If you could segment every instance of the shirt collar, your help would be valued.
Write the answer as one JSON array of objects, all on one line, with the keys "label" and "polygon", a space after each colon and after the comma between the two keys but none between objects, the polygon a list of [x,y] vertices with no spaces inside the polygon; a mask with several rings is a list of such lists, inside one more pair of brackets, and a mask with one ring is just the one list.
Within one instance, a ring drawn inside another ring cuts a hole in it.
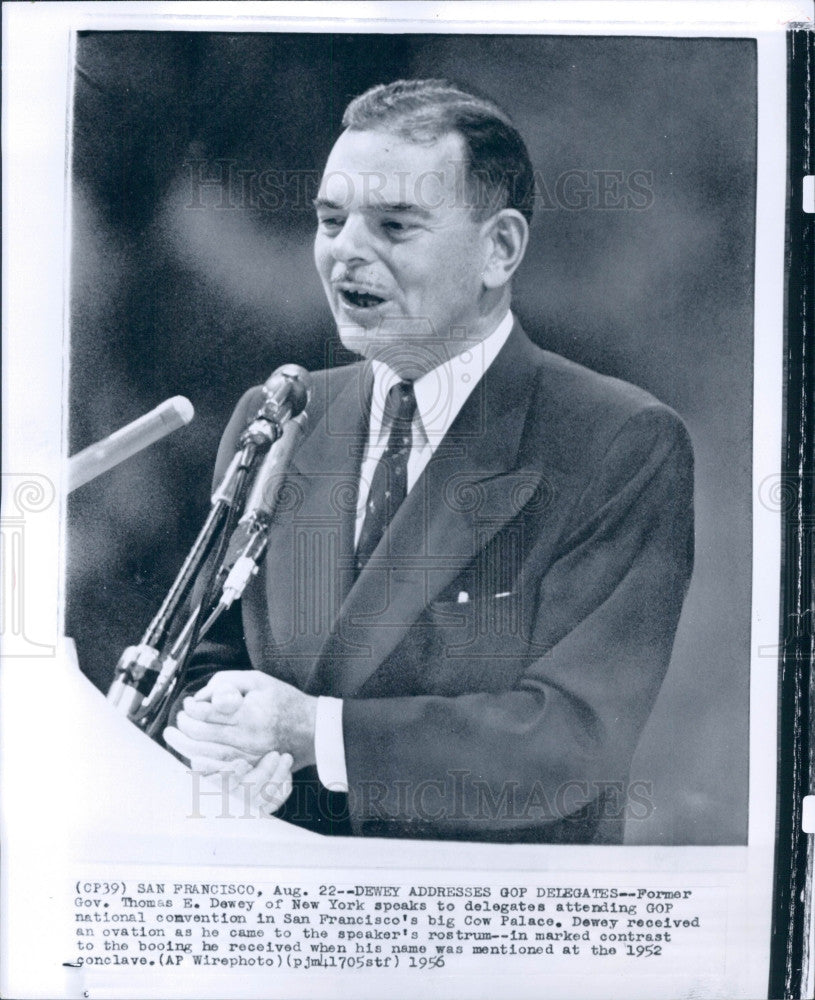
[{"label": "shirt collar", "polygon": [[[469,347],[426,373],[414,382],[417,410],[414,426],[422,441],[434,449],[447,432],[466,401],[509,337],[514,321],[512,311],[508,311],[492,333],[478,343]],[[374,379],[370,415],[369,440],[378,441],[387,429],[383,425],[383,409],[389,390],[402,379],[385,362],[374,360],[371,365]]]}]

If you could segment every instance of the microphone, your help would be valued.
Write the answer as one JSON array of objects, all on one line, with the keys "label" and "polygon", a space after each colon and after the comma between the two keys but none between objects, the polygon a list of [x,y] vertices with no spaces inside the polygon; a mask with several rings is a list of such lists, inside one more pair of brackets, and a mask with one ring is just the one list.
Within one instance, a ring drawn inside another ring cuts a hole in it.
[{"label": "microphone", "polygon": [[307,369],[295,364],[286,364],[275,370],[262,387],[263,401],[255,417],[251,420],[241,436],[239,443],[241,448],[251,444],[260,447],[268,446],[280,437],[285,422],[303,412],[308,400],[308,392],[304,379],[308,374]]},{"label": "microphone", "polygon": [[212,496],[212,504],[222,501],[231,504],[235,495],[236,475],[240,469],[252,469],[260,455],[274,444],[282,434],[285,423],[302,413],[307,405],[309,394],[304,378],[308,377],[308,370],[296,364],[286,364],[275,370],[261,387],[263,400],[261,406],[247,423],[237,442],[237,450]]},{"label": "microphone", "polygon": [[265,552],[269,527],[277,507],[290,461],[302,438],[308,423],[308,415],[304,408],[308,401],[308,391],[302,377],[309,375],[306,370],[295,365],[287,365],[276,371],[263,387],[267,397],[255,422],[266,419],[264,413],[274,411],[277,415],[273,420],[278,434],[258,470],[230,545],[234,555],[232,560],[226,560],[229,568],[222,586],[221,596],[214,613],[215,617],[240,598],[247,584],[256,573]]},{"label": "microphone", "polygon": [[190,422],[194,415],[193,404],[185,397],[179,395],[166,400],[154,409],[100,441],[81,451],[69,459],[68,474],[68,489],[69,493],[104,473],[169,434]]},{"label": "microphone", "polygon": [[271,447],[258,471],[245,505],[239,524],[249,527],[269,519],[274,513],[283,479],[292,456],[298,446],[308,424],[308,414],[304,411],[285,422],[280,437]]}]

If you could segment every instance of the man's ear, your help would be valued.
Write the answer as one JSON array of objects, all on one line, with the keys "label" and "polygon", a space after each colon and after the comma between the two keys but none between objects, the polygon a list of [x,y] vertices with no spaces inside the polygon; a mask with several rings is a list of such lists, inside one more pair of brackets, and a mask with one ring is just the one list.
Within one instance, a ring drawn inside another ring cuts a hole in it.
[{"label": "man's ear", "polygon": [[528,242],[529,226],[523,215],[515,209],[506,208],[497,212],[484,222],[482,232],[487,248],[487,258],[481,275],[486,288],[499,288],[507,284],[523,259]]}]

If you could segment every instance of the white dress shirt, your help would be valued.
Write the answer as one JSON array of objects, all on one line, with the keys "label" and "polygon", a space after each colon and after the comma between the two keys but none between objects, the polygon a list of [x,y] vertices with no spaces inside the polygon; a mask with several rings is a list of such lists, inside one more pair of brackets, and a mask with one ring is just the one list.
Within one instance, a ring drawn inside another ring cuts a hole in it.
[{"label": "white dress shirt", "polygon": [[[494,331],[482,341],[466,349],[415,380],[413,385],[417,406],[412,426],[412,443],[407,465],[407,492],[412,489],[466,401],[509,337],[514,319],[509,310]],[[373,382],[368,439],[360,470],[354,544],[358,543],[365,516],[370,486],[374,471],[387,446],[390,430],[385,414],[385,403],[390,389],[402,379],[382,361],[372,361]],[[318,697],[315,731],[315,754],[319,781],[332,791],[346,792],[348,788],[342,725],[342,698]]]}]

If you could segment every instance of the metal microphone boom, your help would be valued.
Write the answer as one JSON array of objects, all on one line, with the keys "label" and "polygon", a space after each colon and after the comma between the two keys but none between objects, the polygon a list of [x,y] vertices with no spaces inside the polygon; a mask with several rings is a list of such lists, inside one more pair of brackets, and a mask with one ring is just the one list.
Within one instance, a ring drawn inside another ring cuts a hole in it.
[{"label": "metal microphone boom", "polygon": [[[308,373],[298,365],[285,365],[277,369],[263,385],[263,401],[240,436],[236,453],[212,498],[209,514],[162,604],[138,644],[124,649],[107,696],[112,705],[151,735],[195,645],[240,594],[257,569],[265,551],[265,538],[287,464],[301,437],[305,423],[308,392],[304,379]],[[205,563],[212,552],[216,553],[199,601],[175,636],[172,624]],[[232,559],[233,542],[233,530],[238,542],[236,555]],[[245,509],[246,517],[234,531]]]}]

